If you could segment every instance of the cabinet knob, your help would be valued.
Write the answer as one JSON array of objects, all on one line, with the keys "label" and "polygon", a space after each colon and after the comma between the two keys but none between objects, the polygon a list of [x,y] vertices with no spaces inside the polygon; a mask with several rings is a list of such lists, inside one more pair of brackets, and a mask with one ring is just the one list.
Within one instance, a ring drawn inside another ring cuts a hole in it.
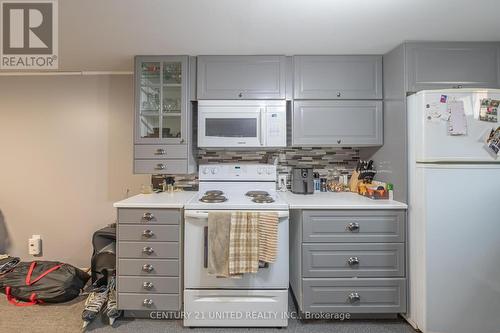
[{"label": "cabinet knob", "polygon": [[337,144],[341,144],[342,141],[341,140],[337,140]]},{"label": "cabinet knob", "polygon": [[153,252],[154,254],[154,249],[151,247],[147,246],[145,247],[144,247],[142,251],[144,254],[151,255]]},{"label": "cabinet knob", "polygon": [[350,257],[347,261],[347,262],[350,266],[354,266],[359,265],[360,262],[358,258],[356,257]]},{"label": "cabinet knob", "polygon": [[356,303],[360,302],[361,299],[359,294],[357,292],[353,292],[349,294],[348,298],[350,303]]},{"label": "cabinet knob", "polygon": [[144,213],[142,218],[144,221],[148,221],[148,222],[154,219],[154,215],[152,213],[148,212]]},{"label": "cabinet knob", "polygon": [[336,96],[339,97],[341,97],[341,93],[339,92],[337,92]]},{"label": "cabinet knob", "polygon": [[359,223],[355,222],[352,222],[347,225],[346,226],[346,230],[351,231],[349,232],[354,232],[359,231],[360,227]]},{"label": "cabinet knob", "polygon": [[151,238],[154,234],[155,233],[151,230],[148,229],[143,231],[143,236],[147,238]]},{"label": "cabinet knob", "polygon": [[165,151],[166,153],[165,149],[161,148],[158,148],[156,151],[155,155],[165,155]]},{"label": "cabinet knob", "polygon": [[240,92],[238,95],[239,98],[242,98],[243,96],[244,95]]},{"label": "cabinet knob", "polygon": [[164,170],[166,168],[165,164],[161,163],[158,163],[155,168],[155,170]]},{"label": "cabinet knob", "polygon": [[144,264],[142,267],[142,271],[147,272],[152,272],[154,268],[151,264]]},{"label": "cabinet knob", "polygon": [[181,138],[180,143],[184,143],[185,141],[186,140],[182,139]]},{"label": "cabinet knob", "polygon": [[153,300],[149,299],[144,299],[143,304],[146,307],[151,307],[153,304]]},{"label": "cabinet knob", "polygon": [[149,290],[153,288],[153,286],[154,286],[152,282],[143,282],[143,288]]}]

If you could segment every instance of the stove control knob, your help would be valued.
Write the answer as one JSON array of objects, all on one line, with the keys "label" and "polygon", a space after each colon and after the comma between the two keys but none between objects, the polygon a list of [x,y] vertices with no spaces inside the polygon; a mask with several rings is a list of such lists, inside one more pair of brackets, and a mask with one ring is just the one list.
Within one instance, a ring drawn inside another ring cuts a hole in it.
[{"label": "stove control knob", "polygon": [[258,168],[257,171],[257,172],[260,176],[264,171],[264,169],[262,168]]},{"label": "stove control knob", "polygon": [[217,167],[215,167],[211,169],[211,173],[214,175],[218,173],[218,171],[219,171]]},{"label": "stove control knob", "polygon": [[271,175],[273,170],[272,168],[267,168],[267,175]]},{"label": "stove control knob", "polygon": [[209,173],[209,170],[206,166],[205,168],[203,168],[202,172],[204,173],[202,174],[206,174],[205,175]]}]

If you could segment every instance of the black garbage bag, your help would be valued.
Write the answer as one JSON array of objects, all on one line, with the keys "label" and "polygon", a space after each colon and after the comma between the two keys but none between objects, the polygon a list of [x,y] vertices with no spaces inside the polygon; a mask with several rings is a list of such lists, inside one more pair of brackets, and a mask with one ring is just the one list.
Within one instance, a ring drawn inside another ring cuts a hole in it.
[{"label": "black garbage bag", "polygon": [[32,262],[21,262],[12,270],[0,278],[0,291],[5,293],[9,302],[15,305],[22,306],[44,303],[62,303],[73,299],[78,296],[90,277],[87,273],[68,264],[52,261],[34,261]]}]

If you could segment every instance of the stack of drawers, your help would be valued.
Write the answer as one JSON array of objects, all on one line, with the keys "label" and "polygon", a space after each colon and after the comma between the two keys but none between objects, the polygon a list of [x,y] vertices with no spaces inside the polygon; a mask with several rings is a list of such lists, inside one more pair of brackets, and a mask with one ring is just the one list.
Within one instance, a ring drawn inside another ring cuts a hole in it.
[{"label": "stack of drawers", "polygon": [[155,174],[184,174],[188,172],[188,150],[187,145],[135,145],[134,150],[134,173]]},{"label": "stack of drawers", "polygon": [[395,313],[406,312],[405,227],[405,210],[366,210],[362,211],[346,210],[306,210],[296,214],[292,222],[299,225],[292,226],[292,242],[295,246],[296,255],[301,257],[292,260],[292,264],[300,267],[291,269],[291,275],[292,287],[302,312]]},{"label": "stack of drawers", "polygon": [[181,288],[181,263],[180,256],[181,252],[180,231],[181,211],[173,209],[140,209],[118,208],[117,273],[118,308],[124,310],[158,310],[179,311],[181,306],[180,292]]}]

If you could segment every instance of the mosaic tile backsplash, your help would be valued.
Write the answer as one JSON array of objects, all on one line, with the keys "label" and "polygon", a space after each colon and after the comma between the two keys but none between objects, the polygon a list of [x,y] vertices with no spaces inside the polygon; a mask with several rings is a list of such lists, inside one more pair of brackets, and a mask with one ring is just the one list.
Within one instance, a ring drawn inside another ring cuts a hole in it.
[{"label": "mosaic tile backsplash", "polygon": [[322,176],[326,176],[329,170],[336,169],[345,174],[350,174],[354,170],[359,159],[359,149],[349,148],[316,148],[285,148],[277,150],[261,151],[243,151],[213,150],[199,149],[198,154],[198,158],[199,164],[218,163],[265,163],[272,164],[277,162],[279,173],[283,173],[290,174],[293,167],[311,167]]}]

